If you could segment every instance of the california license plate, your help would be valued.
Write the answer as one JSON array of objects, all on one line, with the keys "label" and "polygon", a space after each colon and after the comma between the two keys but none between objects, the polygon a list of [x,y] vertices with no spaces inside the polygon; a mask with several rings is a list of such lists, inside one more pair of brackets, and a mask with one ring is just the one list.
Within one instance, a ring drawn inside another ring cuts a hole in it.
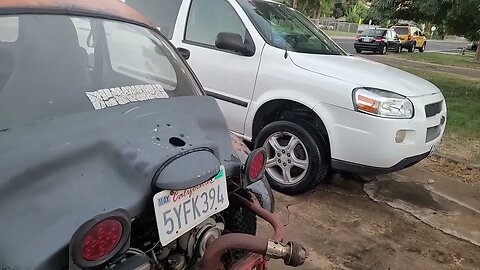
[{"label": "california license plate", "polygon": [[153,200],[160,242],[164,246],[170,243],[195,227],[211,216],[227,208],[229,204],[228,197],[225,170],[221,165],[219,173],[215,177],[208,181],[185,190],[167,190],[159,192],[154,196]]},{"label": "california license plate", "polygon": [[362,41],[365,42],[371,42],[372,40],[372,38],[368,37],[367,38],[363,38]]}]

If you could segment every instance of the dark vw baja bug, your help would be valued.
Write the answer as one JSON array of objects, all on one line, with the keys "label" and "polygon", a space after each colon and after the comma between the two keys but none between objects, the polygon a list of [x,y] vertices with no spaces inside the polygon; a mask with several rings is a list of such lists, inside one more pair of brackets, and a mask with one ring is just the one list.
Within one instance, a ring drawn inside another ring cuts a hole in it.
[{"label": "dark vw baja bug", "polygon": [[[265,269],[268,258],[283,258],[288,265],[301,265],[305,257],[305,250],[293,241],[283,245],[284,231],[273,211],[273,197],[264,175],[266,153],[261,149],[249,152],[240,140],[230,134],[220,110],[213,98],[204,96],[202,88],[188,67],[168,41],[138,13],[116,0],[90,1],[45,0],[29,1],[3,0],[0,4],[0,153],[0,269],[17,269]],[[274,225],[275,234],[271,240],[255,236],[257,215]]]}]

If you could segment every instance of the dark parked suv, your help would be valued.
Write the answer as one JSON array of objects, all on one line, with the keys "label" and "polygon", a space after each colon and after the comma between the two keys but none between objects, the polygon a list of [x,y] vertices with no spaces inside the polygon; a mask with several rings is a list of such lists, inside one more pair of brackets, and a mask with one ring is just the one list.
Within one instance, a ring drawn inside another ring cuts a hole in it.
[{"label": "dark parked suv", "polygon": [[371,51],[377,53],[386,54],[387,50],[393,50],[398,53],[401,51],[401,42],[395,31],[393,29],[379,28],[374,29],[368,29],[364,31],[359,35],[358,35],[354,44],[355,49],[357,53],[361,53],[363,51]]}]

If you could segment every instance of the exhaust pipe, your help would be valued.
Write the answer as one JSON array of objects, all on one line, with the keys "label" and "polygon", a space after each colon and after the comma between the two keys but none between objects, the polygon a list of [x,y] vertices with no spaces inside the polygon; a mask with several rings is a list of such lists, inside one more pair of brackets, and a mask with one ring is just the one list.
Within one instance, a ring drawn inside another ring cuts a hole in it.
[{"label": "exhaust pipe", "polygon": [[254,253],[237,262],[232,266],[231,270],[249,270],[259,265],[265,265],[264,261],[271,259],[282,259],[286,265],[293,266],[299,266],[304,263],[306,256],[306,251],[303,246],[295,242],[282,243],[285,233],[284,227],[279,217],[260,207],[260,206],[237,195],[234,195],[233,199],[256,214],[271,224],[275,232],[273,241],[262,237],[245,234],[233,233],[224,235],[213,241],[209,244],[202,259],[194,267],[195,270],[225,270],[223,263],[221,262],[221,258],[228,249],[241,249]]}]

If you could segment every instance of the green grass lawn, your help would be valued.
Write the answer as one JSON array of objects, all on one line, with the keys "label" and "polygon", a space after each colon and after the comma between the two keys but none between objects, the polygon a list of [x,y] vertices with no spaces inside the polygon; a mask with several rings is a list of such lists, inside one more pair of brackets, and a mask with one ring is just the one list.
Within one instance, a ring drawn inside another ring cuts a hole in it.
[{"label": "green grass lawn", "polygon": [[471,139],[480,139],[480,78],[476,78],[474,79],[459,75],[453,75],[441,72],[429,71],[414,68],[400,67],[399,68],[430,81],[441,89],[446,99],[448,112],[447,132],[454,132]]},{"label": "green grass lawn", "polygon": [[396,54],[395,57],[398,57],[411,60],[426,62],[438,64],[454,66],[463,67],[469,68],[480,69],[480,63],[476,63],[474,60],[474,53],[467,53],[466,55],[454,54],[450,54],[431,52],[415,53],[406,53]]}]

